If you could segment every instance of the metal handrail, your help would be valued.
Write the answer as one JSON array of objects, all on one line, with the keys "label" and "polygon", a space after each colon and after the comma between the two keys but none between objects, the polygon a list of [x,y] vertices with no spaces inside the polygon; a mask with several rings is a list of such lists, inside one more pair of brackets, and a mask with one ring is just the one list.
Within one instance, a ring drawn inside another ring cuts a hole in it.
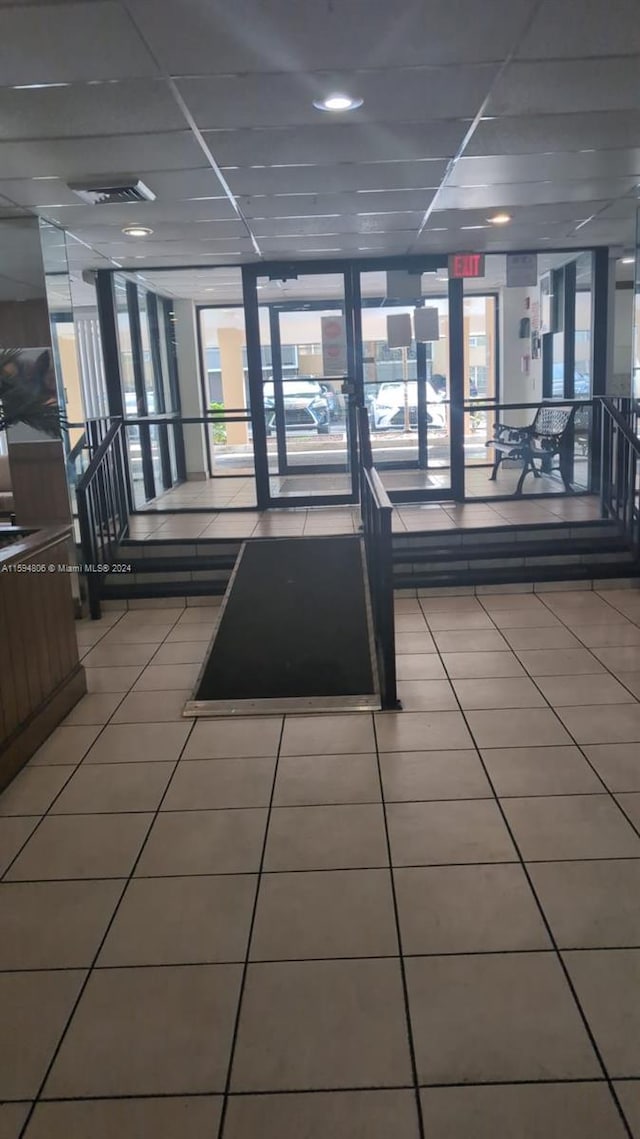
[{"label": "metal handrail", "polygon": [[[601,397],[599,402],[601,410],[601,467],[600,492],[602,515],[615,520],[634,557],[637,569],[640,565],[640,440],[621,410],[611,397]],[[623,401],[623,410],[633,413],[631,401]]]},{"label": "metal handrail", "polygon": [[109,572],[118,551],[119,544],[126,533],[129,520],[128,483],[123,426],[122,420],[118,419],[111,424],[104,438],[96,449],[87,468],[76,484],[76,497],[83,563],[82,568],[86,577],[90,616],[94,619],[100,618],[100,582]]},{"label": "metal handrail", "polygon": [[357,411],[360,458],[360,502],[367,572],[370,594],[380,694],[383,710],[398,708],[395,650],[395,625],[392,526],[393,506],[373,462],[368,415],[367,408],[359,407]]}]

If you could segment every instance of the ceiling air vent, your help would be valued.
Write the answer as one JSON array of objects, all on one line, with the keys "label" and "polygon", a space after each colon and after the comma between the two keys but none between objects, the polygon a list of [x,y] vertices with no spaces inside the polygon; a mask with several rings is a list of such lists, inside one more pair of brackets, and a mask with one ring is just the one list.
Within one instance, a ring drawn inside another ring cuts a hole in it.
[{"label": "ceiling air vent", "polygon": [[119,203],[126,204],[155,200],[155,194],[139,179],[134,176],[119,176],[114,178],[98,178],[72,182],[68,183],[70,189],[87,204],[96,205]]}]

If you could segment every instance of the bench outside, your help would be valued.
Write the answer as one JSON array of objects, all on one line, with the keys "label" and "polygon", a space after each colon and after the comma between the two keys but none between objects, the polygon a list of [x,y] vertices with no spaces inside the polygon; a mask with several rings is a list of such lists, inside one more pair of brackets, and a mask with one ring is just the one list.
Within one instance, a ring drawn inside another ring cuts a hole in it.
[{"label": "bench outside", "polygon": [[[523,467],[514,495],[521,496],[524,482],[528,473],[532,472],[536,478],[553,470],[558,470],[568,493],[573,492],[570,482],[572,429],[576,407],[564,405],[540,405],[531,425],[520,427],[497,423],[493,425],[494,437],[485,444],[495,449],[495,459],[490,477],[491,482],[496,479],[500,464],[505,460],[522,461]],[[558,465],[552,468],[551,461],[558,457]]]}]

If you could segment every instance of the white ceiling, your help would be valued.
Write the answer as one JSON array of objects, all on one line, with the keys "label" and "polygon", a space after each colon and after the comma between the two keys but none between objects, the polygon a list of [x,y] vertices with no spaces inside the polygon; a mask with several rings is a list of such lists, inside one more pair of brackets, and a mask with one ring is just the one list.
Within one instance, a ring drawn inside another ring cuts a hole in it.
[{"label": "white ceiling", "polygon": [[[74,234],[69,259],[75,270],[115,263],[135,269],[238,264],[260,258],[292,259],[439,251],[566,247],[608,244],[622,250],[632,247],[640,174],[640,23],[637,0],[444,0],[247,0],[49,0],[0,0],[0,218],[27,211],[44,216]],[[66,184],[69,179],[118,174],[137,175],[154,190],[158,200],[130,207],[82,205]],[[312,100],[339,88],[365,99],[362,108],[341,117],[321,113]],[[152,227],[154,235],[144,240],[124,237],[122,226],[134,222]],[[499,231],[486,220],[497,209],[508,209],[513,222]]]}]

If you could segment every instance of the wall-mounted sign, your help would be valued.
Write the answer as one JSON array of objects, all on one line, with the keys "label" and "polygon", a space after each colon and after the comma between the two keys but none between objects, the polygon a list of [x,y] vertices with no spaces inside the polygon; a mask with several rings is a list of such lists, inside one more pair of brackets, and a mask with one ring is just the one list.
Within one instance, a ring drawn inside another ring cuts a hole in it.
[{"label": "wall-mounted sign", "polygon": [[506,261],[506,287],[529,287],[537,285],[538,277],[537,254],[533,253],[517,254],[507,254]]},{"label": "wall-mounted sign", "polygon": [[347,363],[346,336],[345,321],[343,316],[321,316],[322,365],[325,376],[341,376],[346,374],[348,370]]},{"label": "wall-mounted sign", "polygon": [[389,349],[393,348],[410,347],[412,342],[412,331],[411,316],[409,313],[387,314],[387,341]]},{"label": "wall-mounted sign", "polygon": [[449,256],[449,275],[451,279],[470,278],[482,278],[485,274],[485,258],[483,254],[475,253],[457,253]]},{"label": "wall-mounted sign", "polygon": [[406,270],[393,270],[386,273],[386,296],[388,300],[415,302],[420,297],[421,289],[421,280],[419,274],[411,273]]},{"label": "wall-mounted sign", "polygon": [[438,309],[434,307],[422,307],[414,309],[414,323],[415,337],[416,341],[430,342],[439,340],[439,316]]}]

